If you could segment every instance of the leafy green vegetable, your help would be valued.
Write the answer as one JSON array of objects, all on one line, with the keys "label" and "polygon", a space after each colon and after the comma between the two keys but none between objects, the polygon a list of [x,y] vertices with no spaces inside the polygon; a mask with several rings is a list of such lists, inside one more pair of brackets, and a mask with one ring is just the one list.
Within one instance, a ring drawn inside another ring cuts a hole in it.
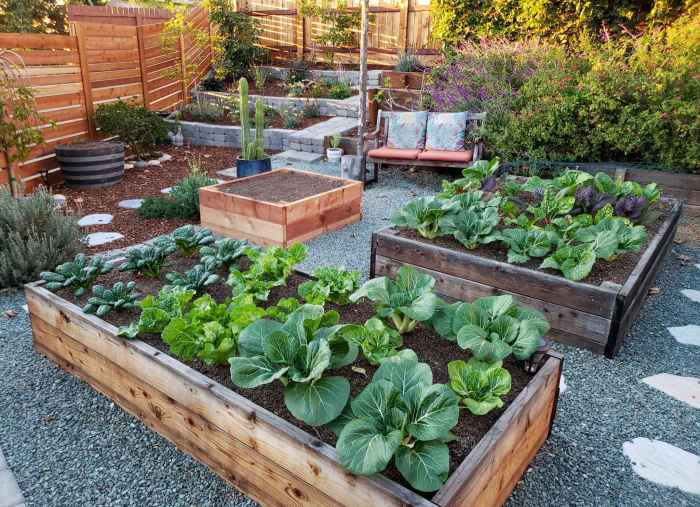
[{"label": "leafy green vegetable", "polygon": [[103,257],[97,256],[90,259],[84,253],[78,253],[73,261],[64,263],[57,266],[55,272],[40,272],[40,278],[46,282],[46,288],[52,292],[61,288],[72,288],[76,297],[82,296],[88,288],[93,285],[98,276],[110,272],[113,268],[112,264],[104,261]]},{"label": "leafy green vegetable", "polygon": [[479,160],[474,162],[462,171],[463,178],[455,180],[454,185],[465,191],[477,189],[483,186],[484,181],[490,178],[495,178],[497,172],[500,166],[500,159],[497,157],[491,160]]},{"label": "leafy green vegetable", "polygon": [[459,204],[451,200],[447,200],[431,197],[420,197],[410,202],[403,208],[395,213],[391,219],[393,224],[400,227],[404,227],[416,230],[422,236],[429,239],[433,239],[437,237],[441,234],[439,223],[440,219],[449,212],[458,208]]},{"label": "leafy green vegetable", "polygon": [[280,322],[285,322],[290,314],[297,310],[301,305],[298,299],[291,297],[283,298],[278,301],[276,305],[273,305],[266,308],[266,316],[271,318]]},{"label": "leafy green vegetable", "polygon": [[500,241],[504,243],[508,246],[507,260],[510,263],[524,263],[528,261],[533,257],[544,257],[552,249],[552,233],[541,229],[529,229],[511,228],[498,231],[482,239],[482,243],[490,243],[494,241]]},{"label": "leafy green vegetable", "polygon": [[201,261],[209,271],[215,271],[223,267],[230,268],[234,262],[245,254],[245,250],[250,246],[247,241],[228,238],[224,238],[216,241],[214,245],[205,245],[200,248],[199,252]]},{"label": "leafy green vegetable", "polygon": [[341,335],[347,325],[337,324],[339,317],[336,311],[325,313],[322,306],[312,305],[303,305],[289,316],[285,323],[264,319],[258,320],[246,328],[240,335],[240,357],[230,358],[232,380],[239,387],[252,388],[278,380],[284,385],[285,404],[293,416],[312,426],[326,424],[340,415],[349,398],[350,385],[346,378],[338,376],[323,376],[327,369],[341,367],[351,363],[356,359],[358,351],[357,346],[345,340]]},{"label": "leafy green vegetable", "polygon": [[411,332],[416,326],[418,321],[427,321],[432,317],[439,302],[439,298],[432,291],[436,280],[427,274],[420,273],[410,266],[404,265],[398,271],[395,281],[385,277],[375,278],[366,282],[363,286],[350,296],[350,301],[355,302],[364,297],[374,302],[378,316],[385,318],[391,318],[399,333]]},{"label": "leafy green vegetable", "polygon": [[547,188],[544,192],[541,200],[537,206],[528,206],[528,212],[532,215],[534,223],[541,223],[546,225],[559,216],[565,215],[573,209],[575,202],[575,196],[558,196],[554,190]]},{"label": "leafy green vegetable", "polygon": [[125,284],[124,282],[116,282],[110,290],[101,285],[96,285],[92,287],[92,292],[93,296],[89,298],[87,304],[83,307],[83,312],[90,314],[95,314],[101,317],[113,310],[123,310],[130,309],[135,307],[139,294],[135,291],[136,283],[132,281]]},{"label": "leafy green vegetable", "polygon": [[462,402],[473,415],[484,415],[496,408],[501,408],[505,403],[500,399],[511,390],[511,377],[508,371],[501,367],[503,362],[499,361],[488,363],[472,358],[467,362],[460,360],[448,362],[448,371],[450,379],[450,386],[455,393],[462,397]]},{"label": "leafy green vegetable", "polygon": [[588,276],[596,262],[597,258],[590,244],[580,244],[578,245],[565,245],[559,248],[551,255],[543,260],[540,266],[540,269],[548,268],[558,270],[569,280],[578,281]]},{"label": "leafy green vegetable", "polygon": [[215,239],[210,230],[197,227],[191,224],[179,227],[174,231],[171,236],[176,246],[184,256],[192,256],[200,247],[214,243]]},{"label": "leafy green vegetable", "polygon": [[393,457],[398,470],[413,488],[422,491],[435,491],[445,482],[449,471],[449,451],[445,441],[449,439],[451,430],[457,423],[459,418],[458,397],[444,384],[433,384],[432,373],[428,364],[418,362],[416,355],[409,349],[400,354],[386,360],[375,373],[371,382],[350,404],[348,412],[342,423],[334,426],[340,433],[336,446],[341,464],[351,472],[360,475],[369,475],[381,472],[386,468]]},{"label": "leafy green vegetable", "polygon": [[170,321],[175,318],[182,316],[187,306],[194,296],[196,291],[186,289],[182,287],[164,286],[159,292],[157,296],[150,294],[137,303],[141,310],[139,320],[119,329],[118,335],[130,338],[134,338],[140,333],[161,333]]},{"label": "leafy green vegetable", "polygon": [[501,360],[512,354],[519,359],[527,359],[535,352],[540,343],[540,338],[546,334],[549,329],[549,324],[541,313],[533,309],[518,306],[512,295],[504,295],[481,298],[469,303],[460,302],[441,305],[429,323],[438,334],[450,340],[456,340],[460,347],[470,350],[476,359],[491,362]]},{"label": "leafy green vegetable", "polygon": [[136,272],[145,276],[153,278],[158,278],[163,267],[167,265],[167,257],[176,251],[175,243],[168,237],[157,239],[152,245],[132,249],[127,252],[127,262],[121,268],[122,271],[129,271]]},{"label": "leafy green vegetable", "polygon": [[232,288],[234,294],[248,293],[263,301],[267,300],[270,290],[275,287],[284,285],[293,271],[295,265],[304,260],[307,255],[307,249],[304,245],[296,243],[286,249],[279,247],[270,247],[263,251],[253,248],[247,248],[244,253],[251,261],[251,266],[245,273],[236,269],[232,269],[227,282]]},{"label": "leafy green vegetable", "polygon": [[302,283],[298,289],[298,293],[307,303],[323,305],[327,300],[336,304],[343,305],[349,303],[349,297],[358,287],[358,283],[361,273],[358,271],[348,271],[344,268],[328,267],[317,268],[313,275],[316,280],[312,280]]},{"label": "leafy green vegetable", "polygon": [[445,233],[453,235],[456,240],[469,249],[474,249],[486,238],[491,234],[495,226],[499,224],[500,218],[497,207],[489,207],[478,211],[467,209],[461,211],[455,214],[448,215],[441,220],[440,225],[441,230]]},{"label": "leafy green vegetable", "polygon": [[216,274],[212,273],[202,264],[198,264],[183,274],[176,272],[167,273],[166,278],[170,285],[181,287],[200,293],[204,288],[220,281],[220,277]]},{"label": "leafy green vegetable", "polygon": [[401,346],[403,342],[401,335],[395,330],[389,327],[379,318],[374,317],[366,321],[363,326],[356,325],[350,327],[343,332],[343,336],[347,339],[357,344],[360,348],[364,356],[370,364],[377,365],[387,358],[394,356],[398,353],[397,348]]}]

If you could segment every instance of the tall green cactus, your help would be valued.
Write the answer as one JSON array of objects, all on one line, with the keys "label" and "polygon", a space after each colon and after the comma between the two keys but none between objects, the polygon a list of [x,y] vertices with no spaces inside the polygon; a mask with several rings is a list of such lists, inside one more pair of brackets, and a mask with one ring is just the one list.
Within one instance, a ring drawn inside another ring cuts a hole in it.
[{"label": "tall green cactus", "polygon": [[241,158],[244,160],[260,160],[265,158],[264,147],[264,104],[259,98],[256,102],[255,109],[255,139],[253,140],[251,134],[249,108],[248,83],[246,78],[241,78],[239,82],[239,98],[240,102],[239,109],[240,119],[242,128],[241,151]]}]

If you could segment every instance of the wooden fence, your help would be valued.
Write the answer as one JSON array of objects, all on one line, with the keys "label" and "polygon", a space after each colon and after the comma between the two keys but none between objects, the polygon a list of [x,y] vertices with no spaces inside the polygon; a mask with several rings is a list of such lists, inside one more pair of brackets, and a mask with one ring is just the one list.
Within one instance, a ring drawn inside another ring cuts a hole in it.
[{"label": "wooden fence", "polygon": [[[189,33],[179,36],[172,45],[166,46],[161,43],[165,22],[131,25],[123,22],[126,16],[116,16],[117,23],[112,23],[110,17],[100,17],[105,21],[100,23],[77,21],[70,22],[71,35],[53,35],[0,33],[0,50],[10,50],[4,55],[17,60],[21,82],[34,90],[38,113],[55,124],[46,123],[40,126],[45,142],[33,147],[28,158],[21,163],[15,163],[13,170],[14,177],[23,182],[27,191],[42,183],[52,183],[61,177],[54,154],[54,148],[58,144],[96,138],[97,134],[93,119],[97,105],[121,99],[140,103],[153,110],[166,111],[175,109],[185,100],[194,84],[208,72],[211,64],[211,44],[198,41]],[[209,33],[208,13],[201,9],[195,9],[188,14],[188,20],[200,29]],[[9,183],[8,165],[5,155],[0,153],[0,184]]]},{"label": "wooden fence", "polygon": [[[316,43],[318,36],[327,31],[328,27],[317,18],[301,16],[299,12],[300,0],[234,0],[234,8],[257,18],[262,32],[260,40],[263,47],[269,49],[274,59],[287,60],[302,58],[309,60],[323,60],[325,52],[332,51],[335,55],[334,61],[358,63],[359,59],[359,47],[329,48]],[[368,50],[370,63],[383,64],[395,63],[398,55],[407,50],[427,58],[437,54],[437,44],[430,38],[431,22],[429,0],[399,0],[390,4],[379,0],[370,0],[370,12],[372,16],[369,28],[369,46]],[[359,0],[348,0],[348,10],[359,10]],[[355,31],[359,41],[359,25]]]}]

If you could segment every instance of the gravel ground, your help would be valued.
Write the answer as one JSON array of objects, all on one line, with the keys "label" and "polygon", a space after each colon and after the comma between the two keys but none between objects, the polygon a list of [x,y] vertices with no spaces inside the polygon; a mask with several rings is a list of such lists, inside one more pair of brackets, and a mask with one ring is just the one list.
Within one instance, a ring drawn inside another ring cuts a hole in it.
[{"label": "gravel ground", "polygon": [[[655,283],[662,291],[649,299],[618,357],[613,361],[571,347],[555,346],[566,355],[564,372],[568,390],[561,395],[554,431],[515,491],[508,505],[699,505],[700,499],[674,489],[662,487],[637,477],[622,452],[622,442],[638,437],[656,438],[700,455],[700,412],[641,383],[641,379],[661,372],[700,377],[700,348],[677,344],[665,327],[700,323],[700,308],[679,293],[682,288],[700,289],[700,246],[675,245]],[[54,506],[146,505],[151,506],[247,506],[255,504],[107,400],[33,351],[24,298],[20,291],[0,291],[0,441],[0,445],[29,505]],[[359,223],[310,242],[310,258],[303,267],[332,263],[366,271],[369,263],[369,237],[372,231],[387,225],[390,213],[408,199],[437,189],[437,179],[427,173],[383,172],[380,184],[365,192],[365,218]],[[329,174],[338,168],[322,165],[314,167]],[[676,256],[687,255],[692,260],[683,264]],[[18,313],[10,318],[2,316],[7,309]],[[350,249],[347,245],[360,245],[362,249]]]}]

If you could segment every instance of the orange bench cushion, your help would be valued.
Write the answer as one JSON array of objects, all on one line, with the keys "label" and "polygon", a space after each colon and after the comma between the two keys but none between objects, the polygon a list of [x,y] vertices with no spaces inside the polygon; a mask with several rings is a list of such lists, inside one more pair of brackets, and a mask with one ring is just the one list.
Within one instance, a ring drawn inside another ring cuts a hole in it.
[{"label": "orange bench cushion", "polygon": [[381,147],[383,148],[372,149],[368,153],[369,157],[378,158],[397,159],[406,160],[416,160],[421,152],[421,150],[415,149],[402,149]]},{"label": "orange bench cushion", "polygon": [[472,162],[473,154],[472,150],[460,151],[429,150],[428,150],[421,152],[418,156],[418,160],[451,162]]}]

